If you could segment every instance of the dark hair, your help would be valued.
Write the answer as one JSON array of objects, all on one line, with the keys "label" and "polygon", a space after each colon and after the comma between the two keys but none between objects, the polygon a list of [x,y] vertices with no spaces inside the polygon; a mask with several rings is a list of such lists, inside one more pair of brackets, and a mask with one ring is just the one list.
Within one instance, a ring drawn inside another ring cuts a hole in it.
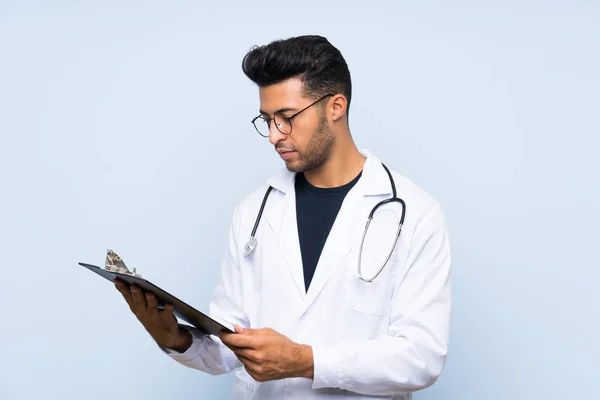
[{"label": "dark hair", "polygon": [[351,99],[351,78],[347,64],[340,51],[335,47],[324,37],[315,35],[305,35],[271,42],[267,45],[253,47],[245,56],[242,63],[242,69],[246,76],[260,87],[276,84],[291,78],[299,78],[303,83],[304,91],[307,96],[315,100],[329,93],[342,94],[347,98],[347,115]]}]

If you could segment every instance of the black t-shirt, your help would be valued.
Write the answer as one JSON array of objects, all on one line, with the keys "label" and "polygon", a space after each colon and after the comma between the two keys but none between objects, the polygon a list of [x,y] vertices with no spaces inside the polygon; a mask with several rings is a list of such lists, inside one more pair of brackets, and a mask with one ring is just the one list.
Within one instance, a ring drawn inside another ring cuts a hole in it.
[{"label": "black t-shirt", "polygon": [[324,245],[346,195],[358,181],[362,175],[362,171],[358,176],[348,183],[342,186],[334,188],[319,188],[312,185],[306,180],[303,173],[298,173],[295,180],[297,222],[304,274],[305,289],[308,290]]}]

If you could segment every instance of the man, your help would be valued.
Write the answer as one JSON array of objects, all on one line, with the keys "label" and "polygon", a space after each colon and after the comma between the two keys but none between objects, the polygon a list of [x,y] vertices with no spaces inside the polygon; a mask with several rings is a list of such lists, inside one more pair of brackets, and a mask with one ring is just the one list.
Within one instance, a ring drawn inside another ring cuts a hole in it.
[{"label": "man", "polygon": [[[348,111],[351,99],[350,73],[342,54],[322,36],[301,36],[254,48],[243,60],[243,72],[259,86],[260,114],[253,121],[258,133],[268,138],[286,166],[242,201],[234,210],[227,247],[208,314],[235,327],[236,333],[213,336],[177,323],[170,306],[159,312],[154,295],[116,283],[134,313],[163,350],[179,363],[214,375],[236,370],[233,399],[299,399],[368,398],[411,399],[412,393],[435,383],[447,357],[451,305],[450,250],[444,215],[439,203],[408,179],[387,169],[372,153],[355,147],[348,125]],[[264,201],[264,209],[256,231],[256,248],[246,246]],[[374,206],[376,210],[363,244],[365,224]],[[377,204],[395,195],[403,200]],[[382,117],[389,116],[389,108],[382,108]],[[396,230],[402,221],[400,237]]]}]

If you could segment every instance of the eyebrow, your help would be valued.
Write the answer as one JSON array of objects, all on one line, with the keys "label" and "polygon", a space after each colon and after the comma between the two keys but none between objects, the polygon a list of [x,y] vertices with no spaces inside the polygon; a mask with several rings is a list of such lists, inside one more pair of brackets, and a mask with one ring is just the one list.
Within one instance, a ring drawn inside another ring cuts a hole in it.
[{"label": "eyebrow", "polygon": [[[297,108],[285,107],[277,110],[276,110],[274,114],[279,114],[291,111],[295,111],[296,109]],[[259,110],[260,114],[269,116],[270,114],[262,110]]]}]

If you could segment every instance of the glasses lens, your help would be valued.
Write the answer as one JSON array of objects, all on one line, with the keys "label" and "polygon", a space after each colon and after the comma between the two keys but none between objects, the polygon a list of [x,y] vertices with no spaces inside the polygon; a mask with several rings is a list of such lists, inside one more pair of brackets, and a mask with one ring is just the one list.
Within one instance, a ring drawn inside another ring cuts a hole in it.
[{"label": "glasses lens", "polygon": [[[262,116],[254,120],[254,125],[259,134],[264,137],[269,137],[270,133],[269,128],[269,123],[273,122],[273,120],[265,120]],[[286,134],[291,134],[291,125],[289,120],[285,118],[280,116],[276,116],[274,120],[276,127],[281,133]]]},{"label": "glasses lens", "polygon": [[281,133],[286,134],[290,134],[291,132],[291,125],[289,120],[283,117],[279,116],[275,116],[275,121],[277,128]]},{"label": "glasses lens", "polygon": [[265,137],[269,137],[269,129],[268,122],[262,117],[258,117],[258,118],[254,120],[253,125],[254,123],[255,128],[261,136]]}]

